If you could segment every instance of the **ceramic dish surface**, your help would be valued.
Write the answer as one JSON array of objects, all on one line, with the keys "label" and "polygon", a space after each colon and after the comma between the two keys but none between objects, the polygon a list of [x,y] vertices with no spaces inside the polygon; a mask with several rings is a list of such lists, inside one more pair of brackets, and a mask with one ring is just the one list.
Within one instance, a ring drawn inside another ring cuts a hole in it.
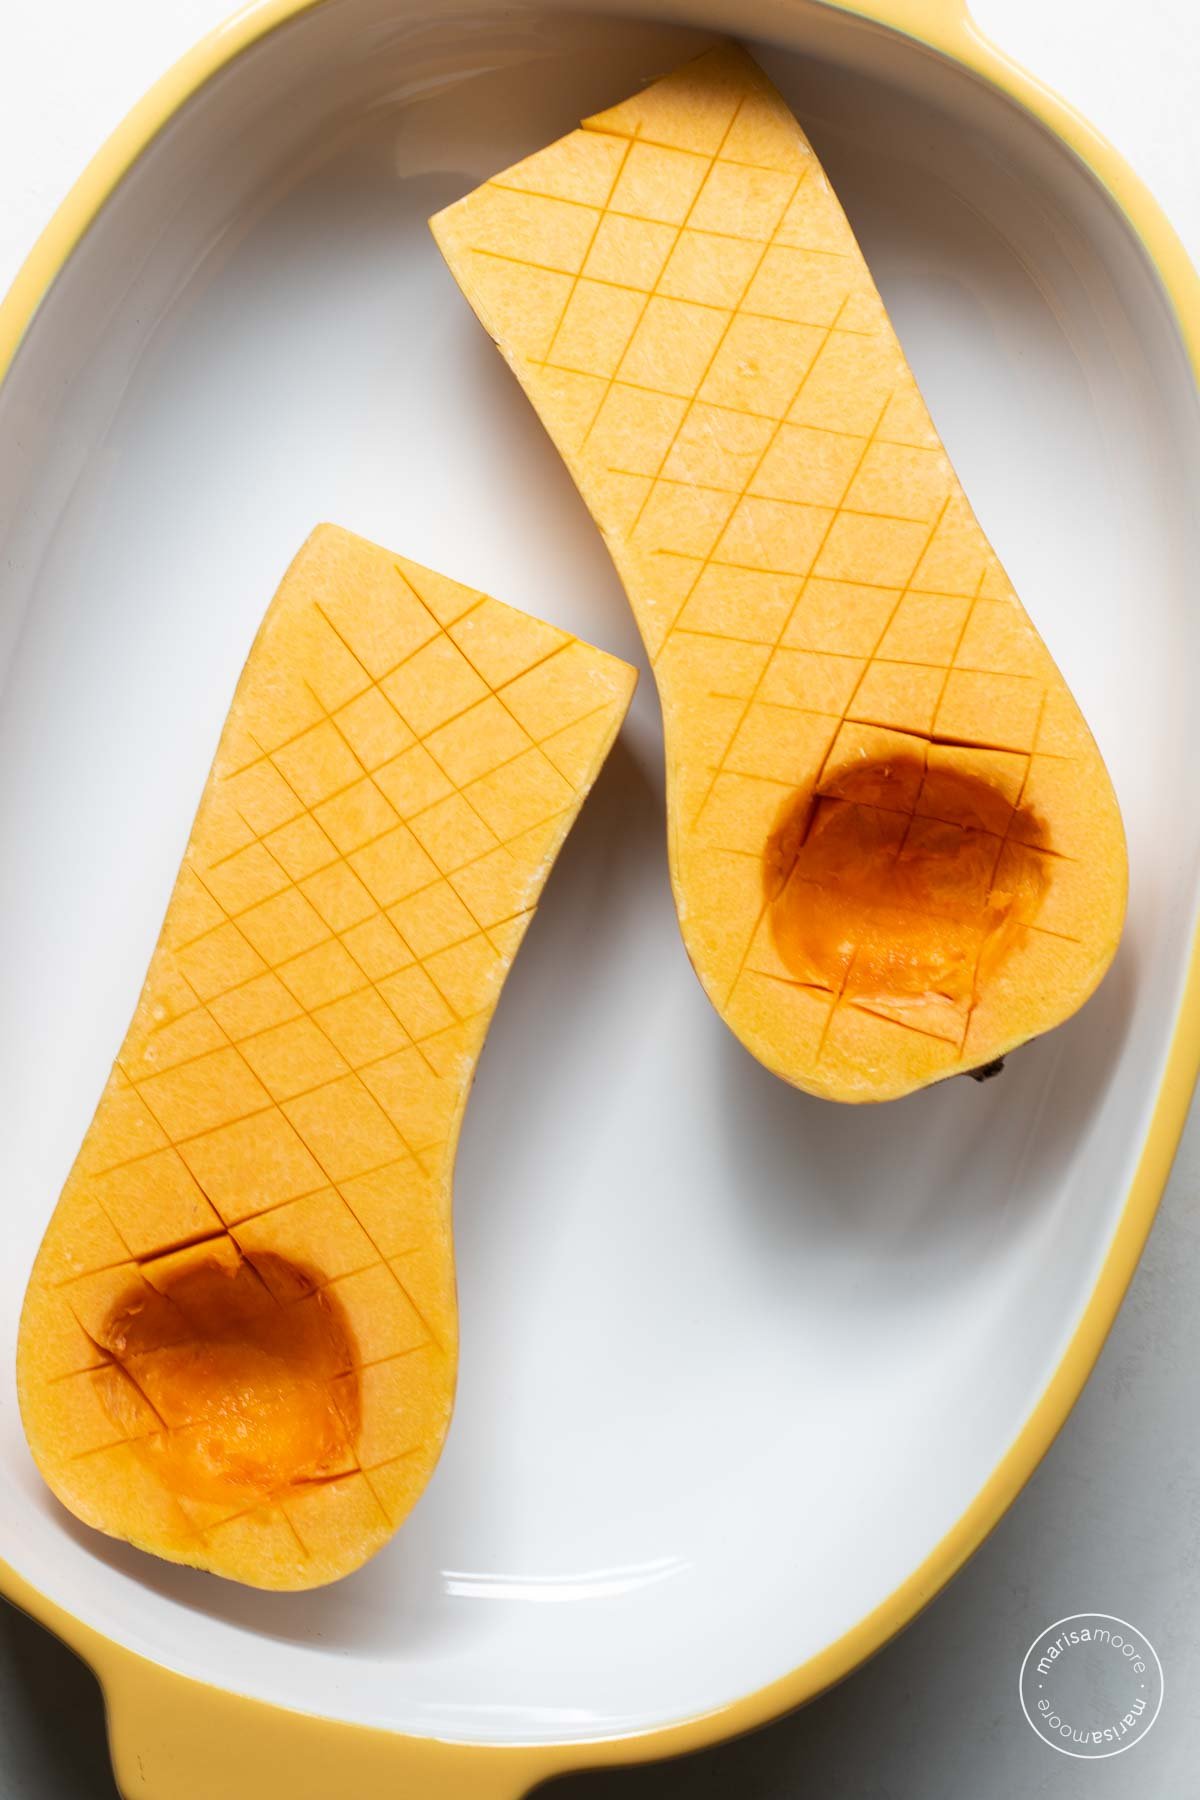
[{"label": "ceramic dish surface", "polygon": [[[1194,719],[1200,616],[1193,602],[1200,420],[1181,332],[1152,263],[1111,195],[1051,130],[953,60],[848,12],[765,0],[691,7],[693,27],[544,6],[332,0],[282,23],[212,74],[145,149],[63,268],[0,388],[0,552],[4,682],[0,719],[3,1256],[0,1262],[0,1553],[28,1588],[152,1663],[261,1701],[456,1744],[572,1744],[657,1729],[728,1704],[818,1657],[913,1575],[987,1486],[1062,1363],[1120,1225],[1167,1067],[1196,916],[1200,837]],[[640,643],[602,544],[533,413],[459,294],[426,229],[429,214],[693,52],[723,28],[746,39],[803,121],[841,194],[967,493],[1099,739],[1128,824],[1132,881],[1128,926],[1115,968],[1083,1013],[982,1087],[963,1079],[867,1112],[805,1098],[752,1062],[710,1010],[682,952],[667,880],[659,714],[650,677],[551,883],[505,993],[468,1112],[455,1185],[463,1357],[457,1410],[442,1463],[416,1514],[368,1568],[326,1591],[270,1596],[160,1563],[78,1526],[44,1491],[21,1437],[12,1374],[17,1315],[33,1255],[130,1014],[237,673],[285,564],[315,521],[329,518],[641,663]]]}]

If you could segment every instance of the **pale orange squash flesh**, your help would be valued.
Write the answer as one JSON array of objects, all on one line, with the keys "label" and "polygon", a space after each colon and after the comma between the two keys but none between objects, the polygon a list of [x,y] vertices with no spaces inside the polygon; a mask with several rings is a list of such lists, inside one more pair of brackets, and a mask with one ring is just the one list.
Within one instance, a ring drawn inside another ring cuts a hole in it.
[{"label": "pale orange squash flesh", "polygon": [[23,1424],[38,1467],[57,1497],[85,1522],[163,1556],[265,1588],[304,1589],[352,1571],[392,1535],[428,1483],[450,1420],[458,1346],[450,1209],[454,1152],[470,1083],[496,1000],[555,856],[621,724],[636,676],[626,665],[533,618],[327,525],[304,545],[273,602],[238,685],[137,1011],[39,1252],[20,1323],[18,1381]]},{"label": "pale orange squash flesh", "polygon": [[626,588],[657,676],[666,733],[671,873],[685,944],[713,1005],[762,1063],[810,1092],[847,1101],[887,1099],[992,1061],[1072,1014],[1095,988],[1115,952],[1126,904],[1126,849],[1115,795],[1091,733],[974,517],[926,410],[848,223],[802,130],[759,69],[737,48],[716,48],[490,181],[430,222],[458,283],[535,404],[602,531]]}]

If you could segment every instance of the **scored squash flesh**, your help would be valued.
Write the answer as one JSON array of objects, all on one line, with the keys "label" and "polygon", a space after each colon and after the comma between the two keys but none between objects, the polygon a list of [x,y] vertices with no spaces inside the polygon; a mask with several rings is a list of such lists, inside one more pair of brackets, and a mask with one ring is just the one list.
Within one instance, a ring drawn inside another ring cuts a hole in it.
[{"label": "scored squash flesh", "polygon": [[808,1091],[846,1101],[883,1100],[988,1063],[1072,1014],[1094,989],[1115,953],[1124,913],[1127,857],[1115,794],[1084,719],[974,517],[926,410],[848,223],[802,130],[758,67],[738,49],[720,46],[476,189],[430,222],[461,289],[536,405],[610,548],[654,666],[665,720],[671,874],[686,948],[715,1008],[762,1063]]},{"label": "scored squash flesh", "polygon": [[393,1533],[429,1481],[450,1417],[458,1348],[449,1200],[456,1140],[474,1068],[497,999],[552,862],[624,718],[635,676],[625,664],[503,604],[326,525],[300,551],[271,606],[237,689],[136,1013],[39,1253],[21,1317],[17,1376],[23,1422],[36,1462],[52,1490],[82,1521],[160,1555],[265,1588],[307,1588],[355,1569]]}]

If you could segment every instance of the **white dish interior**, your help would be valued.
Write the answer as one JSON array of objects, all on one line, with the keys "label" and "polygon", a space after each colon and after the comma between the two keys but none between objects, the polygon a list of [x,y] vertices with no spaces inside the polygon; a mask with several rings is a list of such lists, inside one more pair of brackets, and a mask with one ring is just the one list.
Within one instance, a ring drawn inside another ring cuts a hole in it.
[{"label": "white dish interior", "polygon": [[236,673],[281,570],[313,522],[328,517],[641,661],[633,626],[597,535],[526,402],[459,297],[424,225],[430,212],[698,47],[696,33],[554,9],[429,9],[411,0],[332,0],[259,44],[188,103],[120,188],[52,291],[0,395],[0,556],[5,684],[0,712],[3,1261],[0,1265],[0,1552],[41,1590],[111,1637],[171,1667],[270,1701],[454,1740],[559,1740],[632,1731],[716,1706],[781,1675],[841,1635],[912,1571],[977,1493],[1039,1396],[1087,1299],[1122,1206],[1160,1078],[1195,913],[1200,839],[1193,718],[1200,621],[1190,596],[1199,434],[1192,377],[1157,281],[1117,211],[1063,147],[1010,105],[917,47],[824,9],[762,0],[690,11],[778,46],[760,53],[826,157],[969,494],[1098,735],[1126,814],[1133,874],[1130,922],[1116,967],[1086,1012],[982,1088],[962,1079],[883,1110],[838,1109],[788,1090],[749,1059],[709,1010],[680,947],[665,873],[658,710],[648,677],[509,982],[468,1115],[456,1184],[463,1355],[459,1404],[440,1471],[412,1520],[369,1568],[324,1593],[270,1597],[160,1564],[80,1528],[43,1491],[20,1434],[11,1370],[17,1316],[30,1261],[131,1010]]}]

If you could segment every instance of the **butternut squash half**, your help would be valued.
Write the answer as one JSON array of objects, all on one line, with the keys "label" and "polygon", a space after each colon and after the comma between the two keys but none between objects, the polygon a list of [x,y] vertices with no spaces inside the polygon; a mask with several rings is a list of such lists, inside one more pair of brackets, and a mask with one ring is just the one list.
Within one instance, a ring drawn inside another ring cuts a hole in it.
[{"label": "butternut squash half", "polygon": [[18,1381],[23,1422],[36,1463],[56,1496],[84,1522],[162,1556],[263,1588],[304,1589],[354,1570],[393,1534],[428,1482],[448,1426],[455,1380],[457,1332],[450,1212],[454,1150],[476,1062],[502,985],[556,854],[619,728],[636,678],[631,668],[548,625],[327,525],[304,545],[272,604],[237,689],[136,1013],[37,1258],[20,1323]]},{"label": "butternut squash half", "polygon": [[804,133],[755,63],[729,46],[714,49],[480,187],[430,222],[461,289],[535,404],[604,536],[631,601],[656,675],[665,720],[671,874],[686,949],[715,1008],[762,1063],[809,1092],[844,1101],[883,1100],[988,1064],[1071,1015],[1095,988],[1117,948],[1127,891],[1124,837],[1112,786],[1079,710],[985,538],[946,456],[844,214]]}]

